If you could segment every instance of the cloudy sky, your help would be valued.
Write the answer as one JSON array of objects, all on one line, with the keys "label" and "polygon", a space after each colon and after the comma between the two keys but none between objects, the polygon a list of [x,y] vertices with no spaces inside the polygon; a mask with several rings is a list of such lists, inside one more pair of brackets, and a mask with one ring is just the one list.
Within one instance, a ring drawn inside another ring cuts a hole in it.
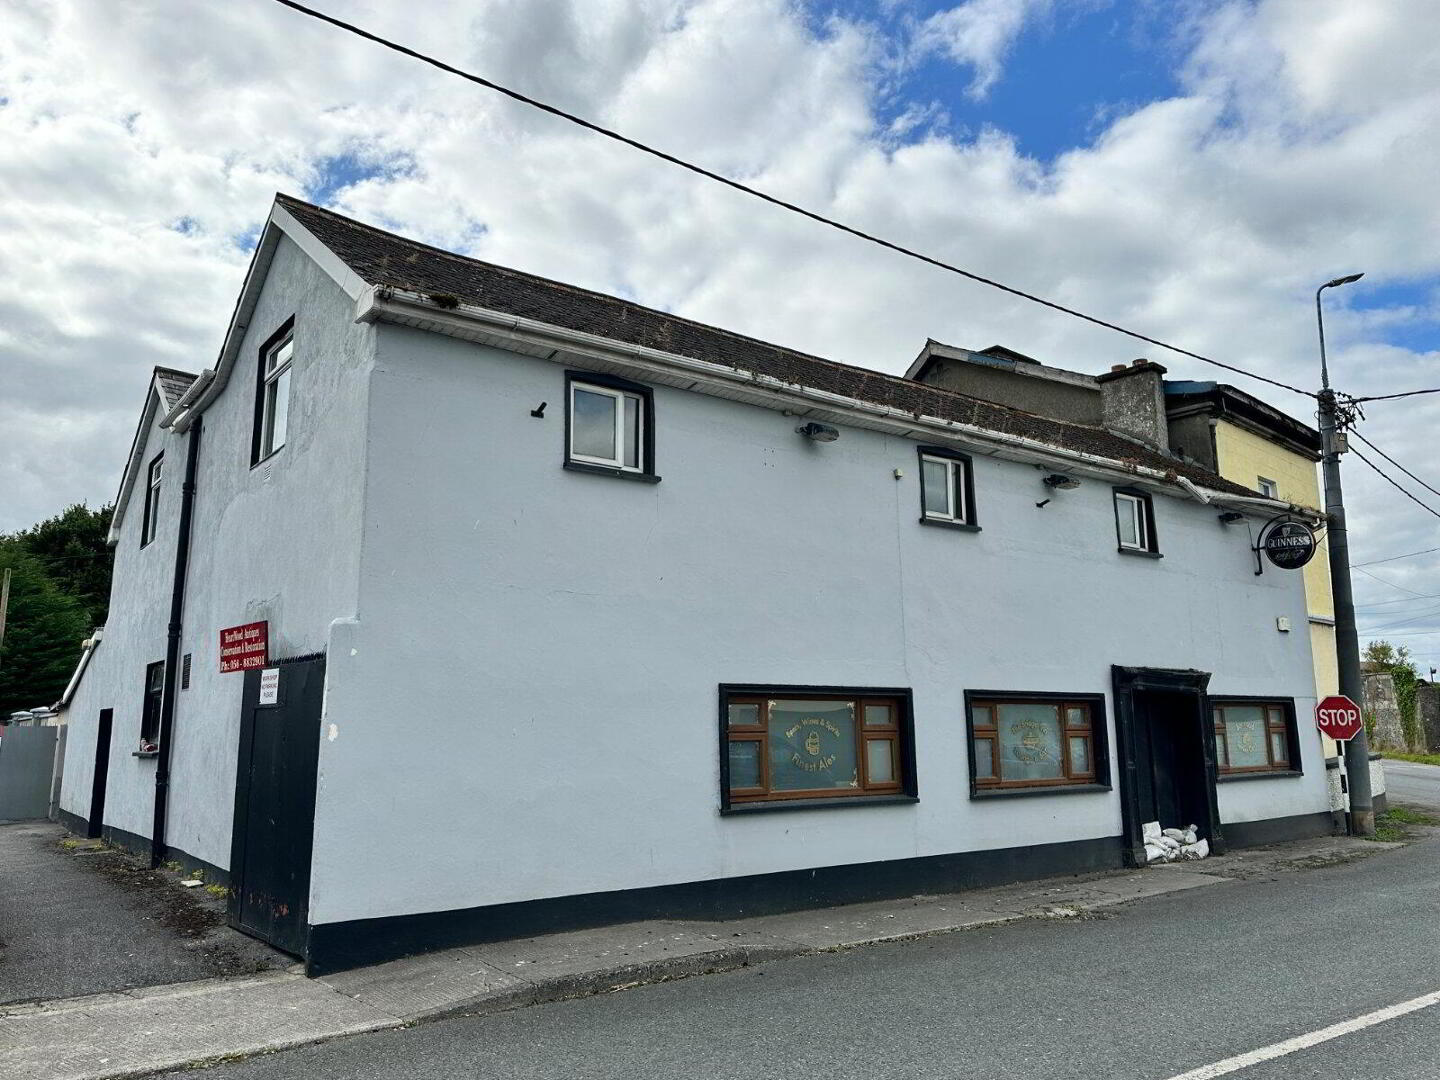
[{"label": "cloudy sky", "polygon": [[[1362,284],[1326,294],[1336,385],[1356,395],[1440,385],[1440,10],[1432,0],[873,0],[313,0],[324,9],[775,193],[983,273],[1290,383],[1316,384],[1313,288],[1335,274],[1365,270]],[[153,364],[197,370],[211,364],[272,193],[284,190],[421,239],[858,364],[901,372],[929,337],[978,349],[999,342],[1057,365],[1095,371],[1144,353],[1137,344],[808,224],[261,0],[5,0],[0,49],[0,531],[21,527],[73,503],[111,500]],[[1362,622],[1440,667],[1440,552],[1365,566],[1356,576]],[[1346,459],[1357,563],[1440,546],[1440,524],[1353,459]],[[1395,459],[1439,489],[1440,396],[1369,405],[1363,432]],[[1237,378],[1237,384],[1308,420],[1313,402]],[[1212,378],[1205,366],[1149,349],[1177,377]],[[1439,510],[1440,497],[1400,477]]]}]

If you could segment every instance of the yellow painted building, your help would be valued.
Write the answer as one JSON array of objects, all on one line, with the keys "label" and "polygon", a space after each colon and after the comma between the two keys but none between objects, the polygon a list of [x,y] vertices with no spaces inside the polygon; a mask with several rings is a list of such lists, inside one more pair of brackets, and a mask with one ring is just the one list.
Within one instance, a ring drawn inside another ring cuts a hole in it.
[{"label": "yellow painted building", "polygon": [[[1318,431],[1237,389],[1219,383],[1175,382],[1166,384],[1166,407],[1172,447],[1203,463],[1229,480],[1319,513],[1322,503],[1318,473],[1320,442]],[[1304,573],[1317,698],[1338,693],[1338,672],[1328,550],[1322,543]],[[1324,737],[1326,756],[1335,756],[1337,746]]]}]

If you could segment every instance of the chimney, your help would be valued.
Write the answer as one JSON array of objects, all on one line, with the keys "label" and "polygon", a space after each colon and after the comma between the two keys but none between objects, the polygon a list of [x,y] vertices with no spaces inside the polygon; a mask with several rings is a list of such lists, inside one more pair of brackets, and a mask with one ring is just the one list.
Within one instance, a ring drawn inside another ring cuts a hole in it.
[{"label": "chimney", "polygon": [[1169,443],[1163,384],[1166,368],[1142,357],[1127,365],[1113,365],[1110,371],[1095,378],[1101,392],[1102,422],[1105,428],[1165,453],[1169,453]]}]

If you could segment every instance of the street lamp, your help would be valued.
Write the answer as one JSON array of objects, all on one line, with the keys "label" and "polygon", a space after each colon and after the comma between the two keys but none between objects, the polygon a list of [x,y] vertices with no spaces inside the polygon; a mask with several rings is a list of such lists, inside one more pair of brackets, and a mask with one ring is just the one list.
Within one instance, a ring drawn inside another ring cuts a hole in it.
[{"label": "street lamp", "polygon": [[[1358,704],[1364,699],[1354,610],[1344,506],[1337,443],[1338,414],[1336,398],[1330,386],[1324,337],[1322,291],[1358,281],[1364,274],[1358,273],[1332,279],[1316,289],[1316,308],[1320,350],[1322,389],[1318,396],[1328,545],[1335,624],[1339,692]],[[1345,743],[1344,752],[1350,804],[1349,829],[1353,835],[1374,836],[1375,828],[1367,736],[1363,729]]]}]

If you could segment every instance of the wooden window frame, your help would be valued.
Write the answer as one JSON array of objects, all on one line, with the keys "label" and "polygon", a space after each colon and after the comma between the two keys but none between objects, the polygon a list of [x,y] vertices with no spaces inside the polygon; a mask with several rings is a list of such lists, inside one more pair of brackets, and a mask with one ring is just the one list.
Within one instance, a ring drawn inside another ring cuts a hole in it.
[{"label": "wooden window frame", "polygon": [[[734,684],[722,684],[719,689],[720,781],[721,813],[770,809],[872,804],[877,800],[914,802],[916,798],[913,726],[911,691],[907,688],[892,688]],[[816,700],[853,702],[855,709],[855,753],[860,786],[853,788],[827,788],[792,791],[770,790],[769,731],[769,703],[773,700]],[[761,787],[731,789],[728,760],[731,743],[751,741],[760,745]],[[880,737],[892,742],[891,781],[871,781],[868,776],[867,740]],[[730,705],[753,704],[759,706],[757,724],[732,725],[728,722]],[[865,724],[864,706],[880,704],[891,707],[892,723],[885,725]]]},{"label": "wooden window frame", "polygon": [[[976,515],[976,505],[972,459],[969,455],[943,447],[921,446],[917,448],[921,523],[971,531],[979,531]],[[929,460],[946,466],[949,514],[938,514],[928,509],[926,503],[925,465]]]},{"label": "wooden window frame", "polygon": [[[144,693],[142,699],[141,722],[139,735],[142,746],[148,744],[158,744],[164,682],[164,661],[157,661],[146,666],[144,680]],[[152,682],[157,683],[152,688]]]},{"label": "wooden window frame", "polygon": [[[1293,698],[1253,696],[1218,695],[1209,697],[1207,701],[1214,730],[1217,780],[1301,775],[1302,771],[1297,717]],[[1265,741],[1267,764],[1252,766],[1232,766],[1227,763],[1229,735],[1223,715],[1225,708],[1260,707],[1265,715]],[[1281,735],[1286,754],[1285,759],[1276,759],[1272,737],[1277,734]]]},{"label": "wooden window frame", "polygon": [[154,455],[147,470],[140,542],[140,547],[144,547],[153,541],[158,533],[159,502],[163,481],[163,452]]},{"label": "wooden window frame", "polygon": [[[1122,553],[1157,558],[1162,557],[1159,549],[1153,502],[1151,494],[1136,488],[1118,487],[1113,489],[1114,516],[1118,550]],[[1140,546],[1125,543],[1120,526],[1122,500],[1134,507],[1132,513],[1138,516],[1139,533],[1142,541]]]},{"label": "wooden window frame", "polygon": [[[295,317],[292,315],[284,321],[276,331],[260,345],[257,356],[256,389],[250,462],[252,468],[278,453],[285,445],[266,447],[271,436],[265,429],[274,421],[268,399],[270,386],[284,371],[294,371]],[[282,365],[278,365],[273,371],[269,370],[269,359],[287,343],[291,343],[291,357]],[[293,384],[287,391],[287,443],[290,392],[293,388]]]},{"label": "wooden window frame", "polygon": [[[660,478],[654,473],[655,450],[655,428],[653,390],[647,386],[604,373],[575,370],[566,372],[564,407],[564,467],[570,470],[613,476],[645,482],[658,482]],[[573,424],[574,396],[577,388],[616,398],[616,414],[617,458],[605,459],[575,453],[573,446]],[[627,398],[636,400],[638,463],[634,466],[624,465],[624,402]]]},{"label": "wooden window frame", "polygon": [[[976,690],[965,692],[966,745],[972,798],[1034,794],[1059,794],[1110,789],[1108,731],[1104,694]],[[1005,781],[994,707],[1007,704],[1038,704],[1056,707],[1060,719],[1063,777]],[[1070,739],[1081,736],[1087,740],[1088,772],[1074,772],[1071,766]],[[977,776],[976,744],[980,741],[990,742],[993,777]],[[1088,727],[1072,726],[1066,714],[1067,708],[1084,708],[1088,716]],[[992,709],[990,724],[977,723],[976,710]]]}]

